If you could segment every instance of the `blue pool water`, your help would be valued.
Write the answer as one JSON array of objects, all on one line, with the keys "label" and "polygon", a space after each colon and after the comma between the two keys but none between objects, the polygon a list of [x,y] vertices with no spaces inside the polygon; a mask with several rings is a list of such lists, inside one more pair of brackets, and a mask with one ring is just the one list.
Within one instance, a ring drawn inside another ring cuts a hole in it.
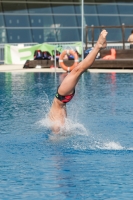
[{"label": "blue pool water", "polygon": [[83,200],[124,200],[133,198],[133,103],[133,74],[117,74],[113,73],[101,74],[96,73],[92,74],[86,72],[81,78],[76,88],[76,93],[72,101],[67,104],[68,116],[68,124],[65,133],[57,136],[53,135],[50,130],[48,125],[46,116],[58,85],[61,78],[62,74],[48,73],[0,73],[0,199],[5,200],[19,199],[26,200],[54,199],[59,200]]}]

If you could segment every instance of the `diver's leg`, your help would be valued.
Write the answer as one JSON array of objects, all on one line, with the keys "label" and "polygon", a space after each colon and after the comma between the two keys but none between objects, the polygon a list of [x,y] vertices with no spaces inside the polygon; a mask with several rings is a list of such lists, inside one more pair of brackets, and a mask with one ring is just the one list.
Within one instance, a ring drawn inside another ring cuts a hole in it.
[{"label": "diver's leg", "polygon": [[78,64],[78,66],[73,69],[65,78],[62,82],[58,90],[59,94],[63,95],[67,95],[72,93],[79,79],[81,74],[89,68],[93,63],[96,57],[96,56],[101,48],[105,48],[106,46],[106,37],[107,33],[106,30],[103,30],[101,33],[95,46],[89,55],[82,61]]}]

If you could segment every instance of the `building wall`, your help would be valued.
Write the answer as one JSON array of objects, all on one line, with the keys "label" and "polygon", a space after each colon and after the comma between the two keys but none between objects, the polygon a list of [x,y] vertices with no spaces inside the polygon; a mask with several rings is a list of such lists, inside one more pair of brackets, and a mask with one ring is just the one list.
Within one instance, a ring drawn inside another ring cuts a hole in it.
[{"label": "building wall", "polygon": [[[25,0],[21,1],[15,0],[2,0],[0,3],[0,43],[34,43],[53,42],[66,42],[70,41],[75,42],[81,40],[81,0],[46,0],[48,1],[42,0],[37,1],[33,0]],[[120,25],[123,23],[126,25],[133,25],[133,1],[112,1],[102,0],[104,1],[96,0],[84,0],[84,25],[92,25],[96,26],[100,25]],[[117,30],[109,30],[108,39],[110,41],[121,41],[122,39],[121,30]],[[126,39],[130,33],[131,29],[126,29],[125,33]],[[95,30],[95,38],[97,38],[100,30]],[[91,32],[89,29],[88,34],[88,38],[91,39]]]}]

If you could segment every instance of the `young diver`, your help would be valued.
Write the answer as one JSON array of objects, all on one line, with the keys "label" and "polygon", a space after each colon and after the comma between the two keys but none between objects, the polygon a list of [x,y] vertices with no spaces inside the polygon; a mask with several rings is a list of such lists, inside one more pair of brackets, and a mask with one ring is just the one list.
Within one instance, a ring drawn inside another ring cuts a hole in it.
[{"label": "young diver", "polygon": [[64,126],[66,117],[67,117],[66,107],[66,103],[68,103],[73,97],[75,93],[75,87],[79,79],[83,72],[84,72],[93,64],[94,60],[101,48],[105,48],[107,44],[106,43],[106,38],[107,34],[108,34],[106,30],[102,30],[100,34],[97,42],[95,46],[89,55],[75,67],[64,79],[61,84],[58,88],[49,113],[49,118],[51,122],[51,126],[53,133],[59,133],[61,128]]}]

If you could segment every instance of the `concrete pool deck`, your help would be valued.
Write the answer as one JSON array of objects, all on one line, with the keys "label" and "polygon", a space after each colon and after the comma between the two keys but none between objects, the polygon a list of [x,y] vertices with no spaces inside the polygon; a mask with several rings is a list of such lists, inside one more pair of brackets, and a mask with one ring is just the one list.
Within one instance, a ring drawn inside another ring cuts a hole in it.
[{"label": "concrete pool deck", "polygon": [[[51,73],[58,72],[56,73],[61,72],[66,72],[61,68],[35,68],[23,68],[23,65],[6,65],[2,64],[1,66],[0,64],[0,72],[10,72],[14,73],[13,72],[17,73],[20,72],[18,73],[22,72],[20,73],[33,72],[53,72]],[[87,71],[91,73],[114,73],[112,72],[117,73],[133,73],[133,69],[88,69]]]}]

